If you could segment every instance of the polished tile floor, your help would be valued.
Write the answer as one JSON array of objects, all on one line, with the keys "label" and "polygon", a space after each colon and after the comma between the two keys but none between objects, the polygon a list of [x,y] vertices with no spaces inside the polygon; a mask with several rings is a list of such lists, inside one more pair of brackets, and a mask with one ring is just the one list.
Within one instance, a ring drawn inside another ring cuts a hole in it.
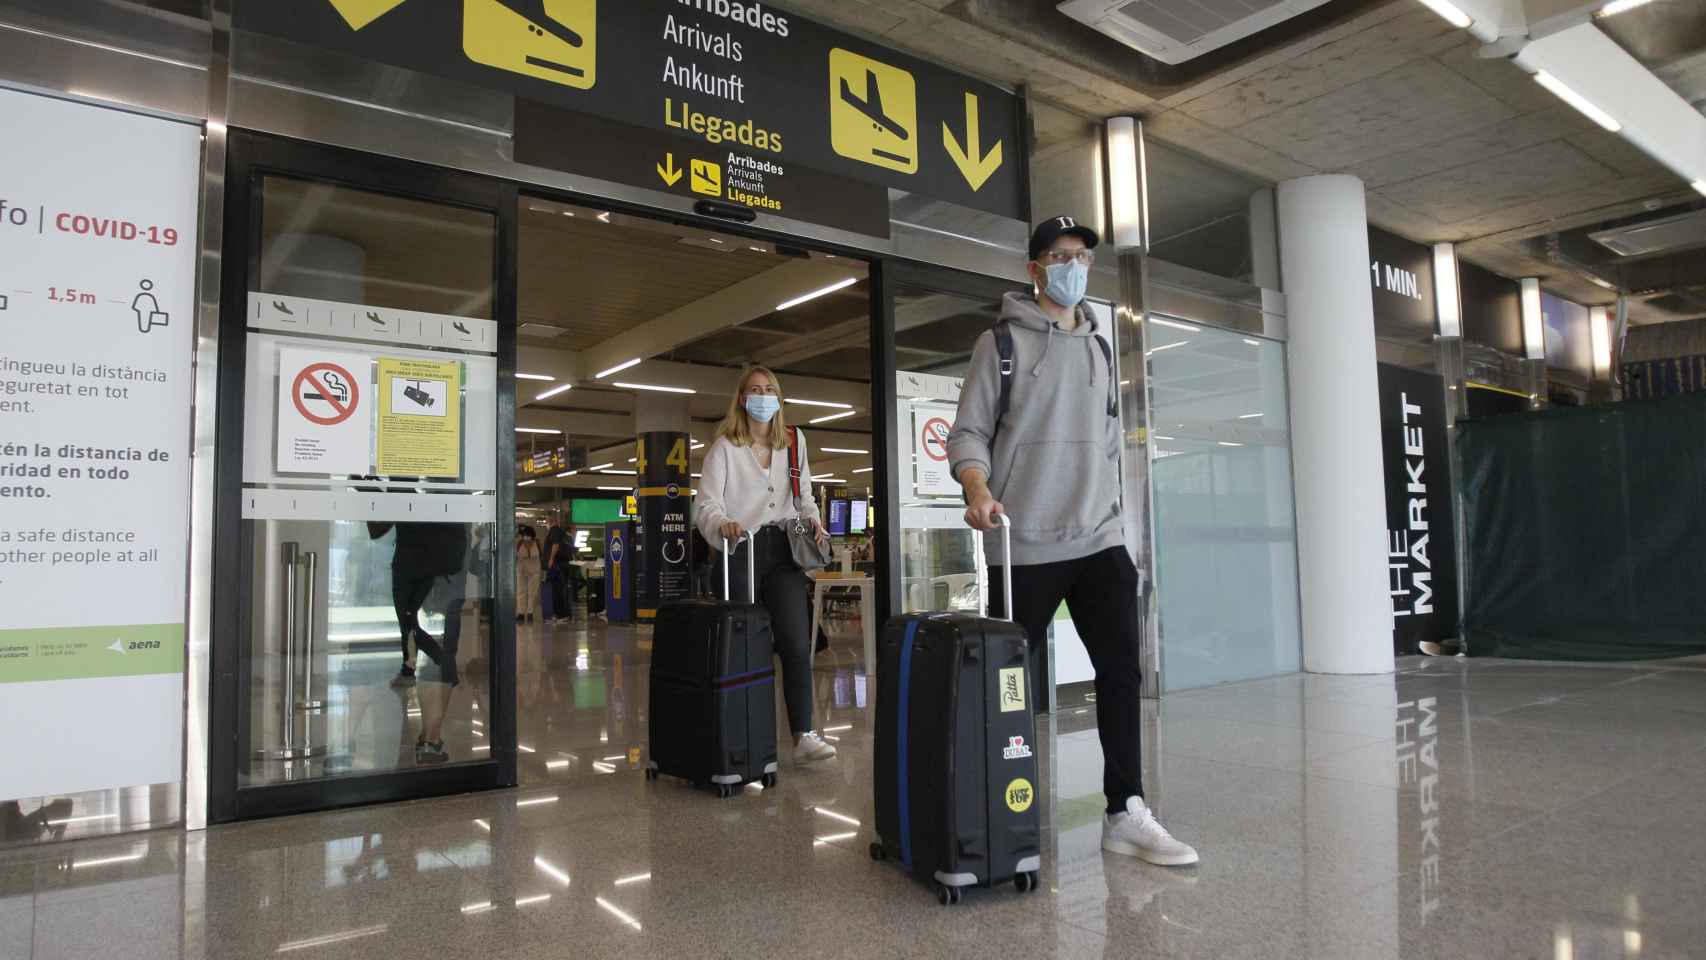
[{"label": "polished tile floor", "polygon": [[524,786],[517,790],[223,827],[189,835],[167,832],[0,851],[0,959],[321,958],[839,957],[1568,958],[1706,957],[1706,670],[1694,665],[1549,665],[1441,659],[1403,661],[1395,677],[1291,676],[1175,695],[1151,711],[1146,736],[1151,797],[1175,832],[1204,851],[1200,867],[1167,871],[1099,853],[1100,762],[1091,709],[1070,701],[1037,731],[1046,780],[1044,889],[1037,895],[977,890],[959,907],[943,909],[926,888],[866,855],[872,822],[870,697],[856,643],[839,644],[817,664],[820,725],[840,742],[840,759],[802,771],[784,763],[781,785],[723,801],[675,782],[646,783],[631,749],[644,742],[644,639],[621,631],[579,626],[525,632],[521,694]]}]

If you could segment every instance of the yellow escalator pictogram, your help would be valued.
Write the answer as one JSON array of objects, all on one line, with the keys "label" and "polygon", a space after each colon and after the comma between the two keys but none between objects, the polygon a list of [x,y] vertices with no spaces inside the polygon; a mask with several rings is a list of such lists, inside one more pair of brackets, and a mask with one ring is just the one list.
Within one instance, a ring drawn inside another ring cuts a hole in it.
[{"label": "yellow escalator pictogram", "polygon": [[596,84],[596,48],[597,0],[464,0],[463,51],[471,60],[494,68],[584,90]]}]

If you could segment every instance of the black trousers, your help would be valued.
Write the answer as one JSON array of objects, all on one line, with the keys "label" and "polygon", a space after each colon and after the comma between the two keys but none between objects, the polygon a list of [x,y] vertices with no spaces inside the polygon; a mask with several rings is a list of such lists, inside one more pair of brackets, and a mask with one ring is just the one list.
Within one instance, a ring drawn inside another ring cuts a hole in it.
[{"label": "black trousers", "polygon": [[[428,656],[438,668],[437,676],[425,678],[456,686],[459,682],[457,659],[461,626],[461,612],[464,601],[464,573],[458,572],[447,577],[404,574],[393,571],[393,591],[394,607],[400,630],[403,661],[406,668],[411,660],[410,635],[414,636],[417,648]],[[434,638],[420,627],[418,617],[435,588],[443,581],[445,627],[443,638]]]},{"label": "black trousers", "polygon": [[[1033,703],[1047,704],[1047,677],[1043,665],[1049,626],[1063,601],[1094,665],[1098,731],[1104,755],[1104,788],[1109,812],[1124,811],[1127,797],[1142,796],[1140,622],[1138,572],[1123,545],[1076,560],[1036,565],[1016,565],[1013,569],[1014,615],[1029,637],[1034,665]],[[991,569],[991,616],[1001,616],[1005,610],[1000,567]]]},{"label": "black trousers", "polygon": [[[775,649],[782,666],[782,686],[791,732],[796,736],[813,730],[812,649],[808,635],[810,630],[809,578],[794,561],[787,536],[778,526],[767,526],[757,531],[755,562],[758,602],[770,611]],[[731,592],[735,601],[743,603],[748,600],[746,551],[754,546],[748,542],[735,550],[730,569]],[[722,564],[728,560],[718,551],[711,570],[711,593],[722,598]]]}]

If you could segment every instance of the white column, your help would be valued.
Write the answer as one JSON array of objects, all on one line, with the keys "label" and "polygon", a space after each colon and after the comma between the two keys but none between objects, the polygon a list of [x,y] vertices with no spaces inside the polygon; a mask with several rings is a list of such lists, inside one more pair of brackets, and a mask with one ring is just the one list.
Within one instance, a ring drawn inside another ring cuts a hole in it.
[{"label": "white column", "polygon": [[1356,177],[1339,175],[1306,178],[1280,183],[1277,196],[1282,271],[1290,334],[1288,347],[1304,668],[1309,672],[1355,674],[1393,671],[1392,614],[1388,595],[1382,443],[1364,186]]}]

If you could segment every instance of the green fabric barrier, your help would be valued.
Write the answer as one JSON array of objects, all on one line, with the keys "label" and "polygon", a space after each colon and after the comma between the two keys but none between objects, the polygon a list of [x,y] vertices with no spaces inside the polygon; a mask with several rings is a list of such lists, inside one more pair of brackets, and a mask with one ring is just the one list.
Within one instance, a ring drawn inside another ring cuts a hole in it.
[{"label": "green fabric barrier", "polygon": [[1457,436],[1467,548],[1465,628],[1469,655],[1576,661],[1640,660],[1706,654],[1706,566],[1695,551],[1706,547],[1706,395],[1693,395],[1588,408],[1558,409],[1460,423]]}]

